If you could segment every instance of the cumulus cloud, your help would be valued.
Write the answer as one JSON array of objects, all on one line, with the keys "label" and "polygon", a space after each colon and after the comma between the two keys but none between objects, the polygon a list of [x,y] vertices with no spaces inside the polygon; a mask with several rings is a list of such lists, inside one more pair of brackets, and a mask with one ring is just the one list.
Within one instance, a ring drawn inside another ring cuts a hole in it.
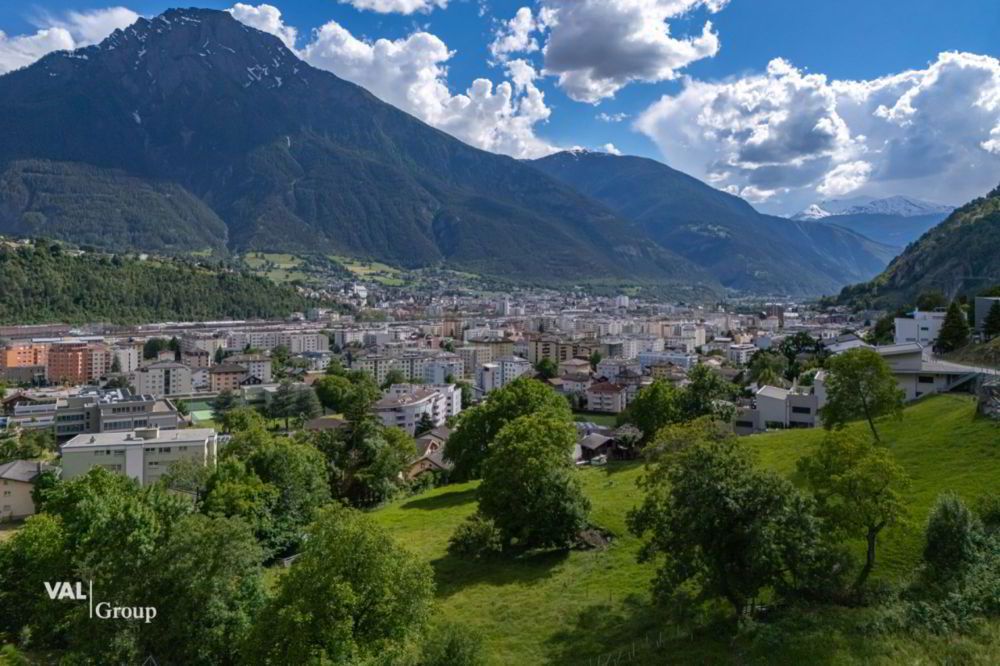
[{"label": "cumulus cloud", "polygon": [[943,53],[926,67],[876,79],[860,81],[832,81],[820,74],[808,74],[781,59],[771,62],[765,73],[717,82],[686,80],[680,93],[663,97],[639,116],[635,127],[655,141],[666,160],[674,166],[771,209],[791,212],[819,198],[865,193],[875,196],[902,194],[957,204],[991,189],[1000,176],[1000,62],[996,58],[965,53]]},{"label": "cumulus cloud", "polygon": [[408,15],[417,12],[429,12],[436,8],[447,8],[448,0],[339,0],[341,4],[349,4],[359,10],[366,11],[373,11],[379,13],[398,13]]},{"label": "cumulus cloud", "polygon": [[602,147],[603,151],[612,155],[621,156],[622,152],[612,143],[607,143]]},{"label": "cumulus cloud", "polygon": [[671,33],[671,20],[682,17],[699,8],[718,13],[729,0],[542,0],[547,13],[548,36],[544,48],[544,72],[558,77],[559,86],[574,100],[595,103],[612,96],[632,81],[657,82],[676,78],[680,70],[695,61],[714,56],[720,49],[719,37],[707,20],[698,35],[678,38]]},{"label": "cumulus cloud", "polygon": [[63,16],[45,16],[34,34],[8,36],[0,30],[0,74],[30,65],[47,53],[58,50],[70,50],[99,42],[116,29],[127,27],[138,19],[139,15],[123,7],[112,7],[84,12],[69,12]]},{"label": "cumulus cloud", "polygon": [[538,157],[552,152],[556,149],[535,135],[535,126],[548,119],[551,112],[545,103],[543,94],[534,83],[538,75],[529,62],[519,59],[506,63],[506,72],[510,80],[496,84],[485,78],[476,79],[464,93],[452,94],[447,81],[447,63],[453,54],[442,40],[431,33],[419,31],[397,40],[379,39],[373,41],[361,40],[334,20],[315,31],[309,43],[299,53],[309,63],[365,87],[381,99],[398,107],[476,147],[521,158]]},{"label": "cumulus cloud", "polygon": [[277,36],[289,49],[294,49],[297,37],[297,28],[284,24],[280,10],[273,6],[265,4],[254,6],[242,3],[237,3],[227,11],[239,21],[254,28]]},{"label": "cumulus cloud", "polygon": [[532,53],[539,50],[539,44],[533,35],[537,31],[541,31],[545,29],[549,14],[543,9],[536,18],[530,7],[521,7],[512,19],[502,23],[495,32],[494,37],[488,48],[495,61],[503,61],[512,53]]}]

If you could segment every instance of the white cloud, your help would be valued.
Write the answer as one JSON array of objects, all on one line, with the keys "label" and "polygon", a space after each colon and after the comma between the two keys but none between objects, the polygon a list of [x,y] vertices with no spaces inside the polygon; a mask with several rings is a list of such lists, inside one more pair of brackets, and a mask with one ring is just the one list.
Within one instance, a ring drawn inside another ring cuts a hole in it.
[{"label": "white cloud", "polygon": [[417,12],[429,12],[436,8],[447,8],[448,0],[339,0],[341,4],[349,4],[359,10],[366,11],[373,11],[379,13],[398,13],[408,15]]},{"label": "white cloud", "polygon": [[686,80],[681,93],[663,97],[640,115],[635,126],[655,141],[669,164],[778,211],[791,212],[822,197],[864,193],[874,196],[901,194],[958,204],[992,189],[1000,176],[1000,62],[996,58],[965,53],[943,53],[925,68],[867,81],[832,81],[820,74],[807,74],[781,59],[772,62],[765,73],[717,82]]},{"label": "white cloud", "polygon": [[448,86],[446,64],[453,54],[444,42],[435,35],[421,31],[397,40],[380,39],[369,41],[359,39],[338,23],[331,21],[317,30],[300,54],[309,63],[365,87],[380,98],[477,147],[522,158],[542,156],[554,151],[553,147],[535,135],[535,126],[548,118],[550,114],[542,92],[533,84],[538,72],[524,60],[509,61],[506,68],[510,80],[496,84],[485,78],[476,79],[464,93],[452,94]]},{"label": "white cloud", "polygon": [[285,25],[282,19],[280,10],[272,5],[262,4],[258,6],[254,6],[242,3],[237,3],[227,11],[240,22],[262,31],[275,35],[290,49],[294,49],[297,37],[297,30],[293,27]]},{"label": "white cloud", "polygon": [[9,36],[0,31],[0,74],[30,65],[47,53],[58,50],[70,50],[99,42],[116,29],[127,27],[138,19],[139,15],[123,7],[112,7],[84,12],[70,12],[61,17],[46,16],[41,20],[36,32],[32,34]]},{"label": "white cloud", "polygon": [[612,143],[607,143],[602,147],[603,151],[612,155],[621,156],[622,152]]},{"label": "white cloud", "polygon": [[672,36],[670,22],[700,8],[713,12],[720,11],[729,0],[541,0],[549,13],[549,33],[544,48],[544,72],[558,77],[559,84],[572,99],[593,104],[614,95],[632,81],[657,82],[676,78],[680,70],[695,61],[714,56],[719,50],[720,43],[711,23],[706,21],[699,35],[690,37]]},{"label": "white cloud", "polygon": [[622,122],[630,117],[628,113],[621,112],[609,114],[604,112],[600,112],[595,117],[598,121],[609,123],[618,123]]},{"label": "white cloud", "polygon": [[872,164],[860,160],[837,165],[825,175],[822,181],[816,188],[817,192],[825,196],[832,197],[842,196],[858,189],[866,183],[872,171]]},{"label": "white cloud", "polygon": [[538,41],[532,36],[536,31],[544,29],[545,24],[543,15],[536,18],[530,7],[521,7],[512,19],[504,23],[495,31],[494,38],[488,48],[494,59],[498,61],[503,61],[512,53],[531,53],[539,50]]}]

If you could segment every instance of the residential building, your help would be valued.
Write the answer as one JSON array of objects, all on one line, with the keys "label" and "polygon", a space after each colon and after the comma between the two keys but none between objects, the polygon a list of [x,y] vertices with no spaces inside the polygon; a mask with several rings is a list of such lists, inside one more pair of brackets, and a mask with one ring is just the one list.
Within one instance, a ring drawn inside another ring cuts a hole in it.
[{"label": "residential building", "polygon": [[727,352],[727,359],[731,362],[738,365],[747,365],[754,354],[758,351],[756,346],[751,343],[738,343],[729,345]]},{"label": "residential building", "polygon": [[589,374],[591,371],[591,365],[589,359],[572,358],[559,363],[558,368],[558,372],[560,376],[570,375]]},{"label": "residential building", "polygon": [[181,362],[193,369],[208,368],[212,365],[214,359],[212,353],[204,349],[198,348],[194,348],[186,349],[182,348],[181,357]]},{"label": "residential building", "polygon": [[434,426],[443,426],[449,416],[457,415],[461,410],[461,391],[454,385],[434,386],[410,385],[394,385],[387,391],[386,395],[373,406],[372,410],[384,426],[401,428],[412,436],[425,414],[429,417]]},{"label": "residential building", "polygon": [[465,375],[465,367],[463,359],[457,354],[445,352],[436,355],[425,363],[423,369],[423,380],[425,384],[442,384],[447,382],[450,376],[453,380],[462,379]]},{"label": "residential building", "polygon": [[671,364],[685,370],[689,370],[699,363],[697,355],[683,351],[669,350],[655,352],[641,352],[637,355],[640,367],[643,372],[647,371],[652,365]]},{"label": "residential building", "polygon": [[100,379],[110,373],[114,354],[104,343],[92,343],[74,342],[52,344],[48,351],[47,362],[47,374],[49,381],[66,384],[83,384]]},{"label": "residential building", "polygon": [[241,366],[246,369],[247,377],[254,377],[266,384],[272,382],[272,361],[270,357],[262,354],[237,354],[227,358],[226,363]]},{"label": "residential building", "polygon": [[46,471],[54,471],[58,473],[59,469],[37,461],[16,460],[0,465],[0,522],[7,520],[19,520],[35,514],[35,506],[32,494],[34,483],[38,476]]},{"label": "residential building", "polygon": [[247,378],[248,374],[246,368],[241,365],[229,363],[225,363],[211,366],[208,371],[209,375],[210,391],[217,393],[225,391],[238,391],[240,387]]},{"label": "residential building", "polygon": [[586,390],[587,406],[587,411],[610,413],[616,414],[624,411],[627,406],[627,390],[625,386],[609,382],[594,383]]},{"label": "residential building", "polygon": [[135,344],[121,344],[113,347],[113,359],[112,364],[117,363],[117,371],[126,374],[132,373],[139,368],[141,360],[141,347]]},{"label": "residential building", "polygon": [[895,317],[895,329],[894,340],[895,344],[917,343],[925,347],[932,347],[936,344],[938,336],[946,315],[946,311],[922,311],[916,310],[908,317]]},{"label": "residential building", "polygon": [[462,360],[466,378],[475,379],[477,369],[490,362],[491,356],[491,350],[485,347],[472,345],[455,348],[455,352]]},{"label": "residential building", "polygon": [[531,364],[525,359],[512,355],[499,358],[495,362],[482,364],[477,370],[475,385],[484,395],[509,384],[521,376],[531,373],[533,369]]},{"label": "residential building", "polygon": [[161,361],[141,367],[133,373],[131,378],[133,387],[137,393],[159,397],[179,395],[190,395],[193,391],[192,369],[183,364],[172,361]]},{"label": "residential building", "polygon": [[927,349],[916,343],[908,343],[900,345],[888,345],[874,348],[888,364],[899,386],[904,392],[906,401],[912,400],[926,395],[947,392],[967,385],[979,377],[980,373],[977,369],[932,358]]},{"label": "residential building", "polygon": [[70,479],[83,475],[97,465],[113,472],[124,474],[144,485],[152,484],[169,471],[172,464],[184,460],[193,461],[204,466],[214,466],[217,458],[217,436],[214,429],[191,429],[162,431],[154,426],[126,432],[77,435],[61,447],[63,478]]}]

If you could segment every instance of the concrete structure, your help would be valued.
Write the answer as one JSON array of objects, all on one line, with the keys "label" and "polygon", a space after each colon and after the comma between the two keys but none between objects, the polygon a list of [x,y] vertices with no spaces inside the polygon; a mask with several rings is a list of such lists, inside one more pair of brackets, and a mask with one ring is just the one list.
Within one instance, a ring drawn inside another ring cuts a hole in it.
[{"label": "concrete structure", "polygon": [[424,364],[423,371],[423,382],[426,384],[444,384],[450,376],[454,381],[465,376],[465,367],[463,359],[458,355],[453,353],[443,352],[435,356]]},{"label": "concrete structure", "polygon": [[63,478],[71,479],[86,473],[95,466],[101,466],[113,472],[124,474],[144,485],[153,484],[168,471],[173,463],[183,460],[189,460],[207,466],[214,466],[217,458],[217,436],[214,429],[192,429],[165,431],[155,428],[141,428],[130,432],[81,435],[73,438],[61,447]]},{"label": "concrete structure", "polygon": [[746,365],[750,359],[757,351],[757,347],[749,343],[743,343],[739,344],[731,344],[728,348],[727,353],[727,357],[730,362],[739,365]]},{"label": "concrete structure", "polygon": [[47,360],[47,374],[49,381],[57,383],[74,384],[85,384],[110,374],[114,355],[110,348],[101,343],[88,343],[74,342],[53,344],[49,349]]},{"label": "concrete structure", "polygon": [[502,357],[491,363],[485,363],[476,370],[476,386],[482,393],[487,394],[497,389],[504,387],[523,375],[531,373],[532,367],[528,360],[513,355]]},{"label": "concrete structure", "polygon": [[74,395],[38,402],[26,402],[15,406],[10,420],[12,424],[28,429],[53,428],[57,438],[63,439],[83,433],[94,433],[124,431],[140,427],[156,426],[165,429],[177,428],[180,418],[174,406],[167,400],[158,399],[151,395],[134,394],[122,389],[107,390],[87,388]]},{"label": "concrete structure", "polygon": [[904,394],[907,402],[926,395],[946,392],[968,385],[982,374],[978,369],[970,367],[938,360],[931,357],[927,349],[915,343],[876,347],[875,350],[885,359]]},{"label": "concrete structure", "polygon": [[909,343],[917,343],[925,347],[933,347],[936,343],[940,330],[946,315],[946,311],[934,311],[930,312],[917,310],[912,313],[910,317],[898,317],[894,319],[895,324],[894,343],[898,345]]},{"label": "concrete structure", "polygon": [[643,372],[647,371],[652,365],[672,364],[685,370],[689,370],[699,363],[697,355],[682,351],[667,350],[657,352],[639,352],[638,357],[640,367]]},{"label": "concrete structure", "polygon": [[0,465],[0,522],[7,520],[19,520],[35,514],[35,507],[32,495],[35,481],[39,475],[45,471],[58,471],[58,469],[37,461],[16,460]]},{"label": "concrete structure", "polygon": [[183,364],[172,361],[161,361],[144,366],[132,373],[132,384],[137,393],[159,397],[177,395],[190,395],[193,391],[192,369]]}]

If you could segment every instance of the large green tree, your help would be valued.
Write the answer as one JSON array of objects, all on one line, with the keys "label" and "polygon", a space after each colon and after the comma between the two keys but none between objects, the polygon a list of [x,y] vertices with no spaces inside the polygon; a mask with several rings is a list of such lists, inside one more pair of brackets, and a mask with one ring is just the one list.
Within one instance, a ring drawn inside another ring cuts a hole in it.
[{"label": "large green tree", "polygon": [[654,595],[660,603],[669,604],[681,590],[694,588],[701,599],[721,598],[728,602],[739,620],[768,589],[791,590],[807,585],[825,559],[821,525],[813,513],[810,500],[797,491],[791,483],[773,473],[756,469],[749,450],[733,436],[714,436],[695,440],[673,453],[659,457],[649,463],[639,485],[646,493],[642,504],[628,515],[628,527],[637,537],[648,537],[640,552],[640,561],[658,561],[659,565],[654,582]]},{"label": "large green tree", "polygon": [[544,413],[537,413],[520,417],[505,425],[497,435],[483,466],[483,480],[478,489],[479,511],[494,522],[506,543],[514,542],[518,548],[547,547],[563,547],[571,543],[586,525],[590,506],[582,491],[570,457],[577,437],[575,428],[563,419]]},{"label": "large green tree", "polygon": [[662,380],[657,380],[645,388],[641,389],[621,417],[622,422],[634,424],[642,434],[642,442],[649,442],[661,428],[680,420],[684,417],[682,391],[669,382]]},{"label": "large green tree", "polygon": [[453,479],[468,479],[480,476],[483,463],[496,436],[505,425],[522,416],[541,412],[545,412],[558,419],[570,422],[571,412],[567,401],[547,385],[536,380],[522,377],[502,388],[492,392],[485,402],[463,412],[460,416],[457,427],[446,444],[445,456],[454,463]]},{"label": "large green tree", "polygon": [[866,543],[865,563],[854,582],[858,589],[864,584],[875,565],[878,538],[884,529],[904,522],[906,517],[906,504],[903,494],[910,483],[907,475],[888,450],[855,433],[842,431],[829,434],[814,455],[802,460],[799,464],[816,497],[820,514],[828,518],[831,524],[849,536],[863,538]]},{"label": "large green tree", "polygon": [[311,526],[302,552],[279,582],[276,595],[260,615],[248,645],[247,660],[255,664],[282,666],[289,664],[315,665],[332,664],[392,663],[417,641],[430,613],[433,590],[433,576],[430,567],[403,549],[369,517],[353,509],[332,505],[321,511]]},{"label": "large green tree", "polygon": [[884,415],[902,419],[904,393],[898,386],[889,366],[879,353],[869,348],[856,348],[832,357],[827,363],[828,375],[826,381],[827,401],[820,411],[823,426],[828,430],[842,427],[852,420],[865,419],[876,441],[881,441],[875,421]]},{"label": "large green tree", "polygon": [[347,400],[353,390],[353,385],[347,377],[337,374],[328,374],[315,382],[314,387],[316,393],[322,406],[335,413],[342,412],[347,404]]},{"label": "large green tree", "polygon": [[992,304],[983,323],[983,333],[988,339],[992,339],[1000,335],[1000,300],[995,300]]},{"label": "large green tree", "polygon": [[940,351],[946,353],[965,347],[969,342],[970,329],[967,317],[958,301],[953,301],[949,307],[939,332],[935,348]]}]

